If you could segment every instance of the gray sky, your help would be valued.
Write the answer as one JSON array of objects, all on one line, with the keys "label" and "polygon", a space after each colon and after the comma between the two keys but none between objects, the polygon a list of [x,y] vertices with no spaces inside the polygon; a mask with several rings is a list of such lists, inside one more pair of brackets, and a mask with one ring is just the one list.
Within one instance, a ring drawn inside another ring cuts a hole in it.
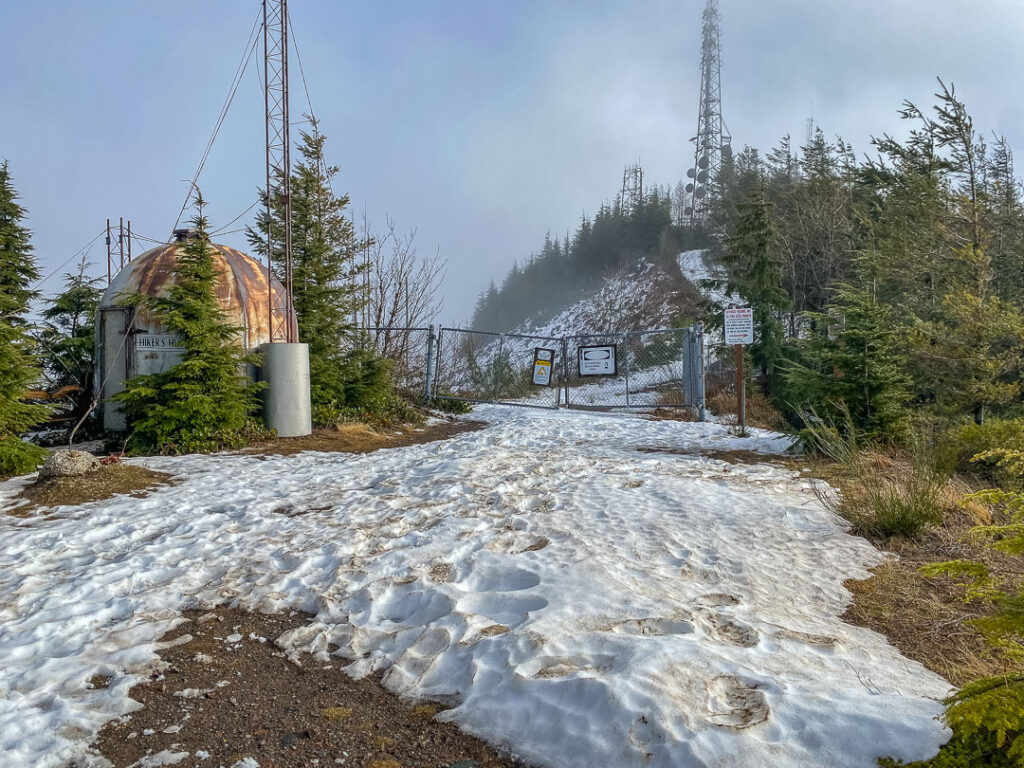
[{"label": "gray sky", "polygon": [[[467,321],[480,290],[541,245],[545,231],[561,235],[618,190],[624,165],[640,159],[648,183],[675,184],[690,166],[697,105],[700,17],[705,0],[461,0],[345,2],[341,0],[291,0],[290,11],[313,106],[328,137],[328,160],[342,167],[334,189],[350,193],[354,208],[380,224],[389,213],[403,229],[416,228],[420,252],[439,251],[448,261],[445,321]],[[6,36],[0,57],[0,157],[6,158],[28,214],[41,269],[47,275],[97,235],[107,218],[130,217],[136,232],[162,240],[169,235],[259,10],[259,0],[48,0],[34,3],[0,0]],[[1024,159],[1024,1],[1014,0],[723,0],[723,112],[735,144],[770,148],[786,132],[801,141],[810,115],[830,137],[839,133],[864,155],[871,135],[903,133],[896,112],[904,98],[930,105],[937,75],[954,83],[983,131],[1002,133]],[[261,59],[253,57],[200,181],[213,227],[226,224],[250,205],[264,179]],[[293,58],[292,118],[309,109]],[[106,270],[102,238],[89,253],[97,274]],[[242,232],[214,239],[245,248]],[[52,293],[69,265],[41,287]]]}]

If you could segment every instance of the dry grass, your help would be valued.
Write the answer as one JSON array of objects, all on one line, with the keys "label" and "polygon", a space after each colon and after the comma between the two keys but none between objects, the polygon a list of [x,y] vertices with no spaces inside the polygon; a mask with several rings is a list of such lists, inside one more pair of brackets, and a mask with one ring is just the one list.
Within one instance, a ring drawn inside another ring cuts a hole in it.
[{"label": "dry grass", "polygon": [[[786,423],[781,415],[764,395],[758,391],[752,391],[748,388],[747,392],[746,413],[746,426],[776,431],[782,431],[786,429]],[[737,398],[735,392],[720,388],[707,398],[707,406],[711,413],[717,416],[729,414],[737,417]]]},{"label": "dry grass", "polygon": [[985,560],[995,571],[1016,579],[1008,570],[1009,564],[962,540],[961,535],[971,526],[970,516],[964,515],[915,540],[892,540],[893,548],[898,556],[875,568],[871,578],[861,581],[850,580],[844,584],[853,594],[853,602],[842,617],[845,621],[872,629],[886,636],[901,653],[943,676],[957,687],[979,677],[1011,673],[1017,666],[1000,653],[991,652],[984,641],[968,622],[990,612],[988,605],[964,602],[964,587],[946,578],[924,578],[917,569],[928,564],[958,558]]},{"label": "dry grass", "polygon": [[645,418],[656,421],[667,420],[686,422],[696,422],[698,418],[697,408],[681,407],[676,404],[683,398],[680,392],[663,391],[658,394],[657,403],[653,409],[645,414]]},{"label": "dry grass", "polygon": [[24,489],[19,496],[30,503],[13,509],[9,514],[23,518],[36,510],[65,505],[72,506],[108,499],[116,495],[123,494],[142,497],[148,489],[167,484],[173,479],[168,473],[157,472],[140,466],[117,464],[81,476],[40,480]]},{"label": "dry grass", "polygon": [[421,426],[409,425],[377,430],[363,423],[343,424],[333,429],[316,429],[310,436],[277,439],[252,445],[237,452],[248,455],[293,455],[304,451],[365,453],[384,448],[399,447],[451,438],[459,434],[478,430],[487,425],[482,421],[453,421]]},{"label": "dry grass", "polygon": [[[842,618],[846,621],[884,634],[901,653],[934,671],[958,686],[981,676],[1003,674],[1014,667],[1002,654],[991,653],[982,638],[967,622],[991,611],[987,605],[965,603],[965,587],[947,578],[924,578],[918,571],[924,565],[956,559],[970,559],[984,562],[993,572],[1014,583],[1019,579],[1019,563],[1010,557],[993,552],[965,538],[970,527],[992,521],[992,514],[982,505],[964,499],[974,488],[961,477],[939,484],[934,499],[941,512],[941,520],[915,537],[887,537],[874,534],[870,526],[864,526],[860,532],[881,548],[897,555],[875,569],[869,580],[845,582],[854,599]],[[868,486],[906,488],[915,468],[909,457],[894,451],[862,452],[853,466],[817,460],[813,472],[841,490],[841,501],[836,511],[855,523],[870,514]]]}]

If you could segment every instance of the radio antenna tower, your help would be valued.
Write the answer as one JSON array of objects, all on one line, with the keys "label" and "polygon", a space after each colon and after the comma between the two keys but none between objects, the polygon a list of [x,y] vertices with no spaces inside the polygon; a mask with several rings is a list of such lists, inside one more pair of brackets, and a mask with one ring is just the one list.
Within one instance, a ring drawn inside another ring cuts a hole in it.
[{"label": "radio antenna tower", "polygon": [[702,48],[699,116],[696,136],[691,141],[695,143],[694,167],[687,171],[689,181],[685,188],[690,198],[684,213],[692,224],[706,220],[710,209],[709,191],[717,179],[721,167],[723,154],[730,151],[731,139],[722,117],[720,75],[721,71],[720,18],[717,0],[708,0],[702,19]]},{"label": "radio antenna tower", "polygon": [[[270,341],[298,342],[297,332],[292,320],[294,313],[292,290],[292,229],[291,225],[289,101],[288,84],[288,25],[287,0],[263,0],[264,68],[266,131],[267,253],[269,279],[272,275],[272,259],[275,249],[272,213],[274,196],[278,197],[282,205],[284,226],[277,245],[283,255],[284,267],[284,306],[275,306],[276,291],[270,290]],[[275,316],[279,323],[275,328]]]},{"label": "radio antenna tower", "polygon": [[643,203],[643,170],[640,163],[625,166],[621,196],[621,208],[624,213],[633,213]]}]

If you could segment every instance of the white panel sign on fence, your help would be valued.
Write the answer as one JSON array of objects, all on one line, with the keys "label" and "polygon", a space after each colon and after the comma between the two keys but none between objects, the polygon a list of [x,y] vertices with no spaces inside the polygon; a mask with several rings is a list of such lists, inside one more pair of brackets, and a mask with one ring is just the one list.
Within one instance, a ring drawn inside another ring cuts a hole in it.
[{"label": "white panel sign on fence", "polygon": [[748,307],[725,309],[724,326],[725,345],[748,345],[754,342],[752,308]]},{"label": "white panel sign on fence", "polygon": [[593,346],[582,346],[578,348],[579,376],[617,376],[616,345],[595,345]]}]

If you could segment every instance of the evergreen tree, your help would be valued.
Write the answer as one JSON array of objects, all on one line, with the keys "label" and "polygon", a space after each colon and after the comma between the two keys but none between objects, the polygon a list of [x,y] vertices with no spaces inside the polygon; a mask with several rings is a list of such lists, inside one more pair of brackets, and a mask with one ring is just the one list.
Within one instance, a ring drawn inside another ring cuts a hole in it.
[{"label": "evergreen tree", "polygon": [[34,470],[45,454],[41,448],[21,441],[22,433],[45,418],[48,409],[23,402],[25,391],[39,381],[41,372],[34,358],[33,342],[28,333],[24,317],[35,294],[31,285],[39,276],[32,253],[31,233],[22,223],[26,212],[18,202],[6,161],[0,167],[0,373],[0,476],[24,473]]},{"label": "evergreen tree", "polygon": [[122,403],[130,432],[129,446],[136,452],[185,453],[214,450],[242,444],[250,412],[255,408],[258,386],[244,375],[245,356],[238,342],[239,329],[228,324],[216,294],[216,282],[225,277],[217,274],[212,256],[202,198],[197,194],[193,236],[177,251],[174,282],[165,296],[137,298],[138,303],[156,317],[167,331],[177,335],[184,350],[180,362],[165,372],[133,377],[115,398]]},{"label": "evergreen tree", "polygon": [[763,188],[740,207],[734,229],[727,239],[723,259],[728,272],[728,293],[738,294],[752,307],[755,336],[755,340],[749,349],[750,360],[760,369],[763,388],[766,394],[774,392],[776,366],[782,355],[783,327],[780,319],[781,311],[788,306],[788,297],[782,287],[781,271],[774,252],[776,236],[770,212],[770,204],[764,200]]},{"label": "evergreen tree", "polygon": [[82,416],[92,399],[94,369],[95,319],[102,291],[98,286],[99,279],[86,276],[87,263],[83,257],[77,272],[66,274],[64,290],[50,301],[42,313],[45,323],[40,334],[43,364],[50,386],[57,389],[69,386],[78,388],[73,400],[72,416]]},{"label": "evergreen tree", "polygon": [[[356,280],[366,267],[357,257],[367,244],[357,240],[352,221],[345,215],[350,197],[334,193],[331,182],[340,169],[326,164],[324,153],[326,136],[319,132],[316,121],[311,118],[313,132],[302,132],[299,148],[301,159],[295,166],[291,180],[293,300],[296,311],[300,341],[309,344],[311,392],[315,423],[333,423],[344,408],[366,409],[375,407],[387,398],[389,388],[385,362],[361,351],[353,351],[356,336],[353,320],[365,302]],[[270,225],[274,234],[275,250],[271,259],[280,278],[284,276],[284,256],[282,242],[284,227],[284,210],[280,200],[274,196]],[[268,223],[265,211],[258,217],[256,226],[248,228],[248,238],[255,251],[265,256],[267,251],[266,234]],[[261,197],[266,202],[266,190]]]},{"label": "evergreen tree", "polygon": [[865,287],[842,286],[828,312],[810,315],[808,319],[814,330],[797,343],[798,362],[789,364],[786,371],[786,397],[794,404],[836,423],[848,412],[853,426],[865,438],[882,442],[896,442],[904,437],[909,415],[906,407],[910,398],[905,355],[900,351],[892,309],[877,301],[872,291]]}]

